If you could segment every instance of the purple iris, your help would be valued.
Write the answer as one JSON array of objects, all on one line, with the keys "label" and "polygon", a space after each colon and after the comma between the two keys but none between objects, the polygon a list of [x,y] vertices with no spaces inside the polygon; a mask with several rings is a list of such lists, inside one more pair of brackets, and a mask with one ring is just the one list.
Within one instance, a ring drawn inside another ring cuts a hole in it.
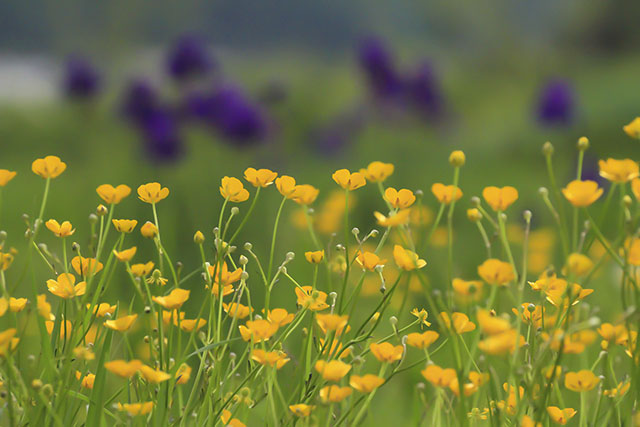
[{"label": "purple iris", "polygon": [[158,95],[154,87],[146,80],[138,79],[130,82],[125,91],[122,110],[127,118],[137,123],[141,123],[144,119],[157,109],[159,105]]},{"label": "purple iris", "polygon": [[402,91],[402,83],[397,71],[391,54],[381,40],[374,37],[370,37],[363,40],[360,45],[358,55],[360,64],[367,78],[370,87],[375,96],[384,99],[394,98]]},{"label": "purple iris", "polygon": [[412,105],[421,112],[432,118],[439,116],[442,112],[443,108],[443,98],[440,85],[432,66],[429,62],[423,62],[413,74],[408,77],[406,81],[407,89],[407,96]]},{"label": "purple iris", "polygon": [[174,45],[168,54],[167,63],[169,75],[178,81],[185,81],[205,75],[214,67],[214,62],[209,52],[205,43],[198,37],[191,35],[187,35],[180,38]]},{"label": "purple iris", "polygon": [[148,113],[141,122],[139,128],[144,139],[145,147],[151,158],[160,161],[176,160],[182,153],[182,142],[178,122],[175,116],[169,109],[163,108],[156,108]]},{"label": "purple iris", "polygon": [[573,89],[569,83],[563,80],[552,80],[543,87],[538,104],[538,109],[537,113],[539,121],[547,125],[565,125],[570,123],[573,118],[575,106],[574,95]]},{"label": "purple iris", "polygon": [[64,91],[69,98],[80,99],[87,99],[91,98],[97,94],[100,88],[100,76],[97,70],[86,58],[76,55],[70,57],[67,61],[65,70],[63,83]]}]

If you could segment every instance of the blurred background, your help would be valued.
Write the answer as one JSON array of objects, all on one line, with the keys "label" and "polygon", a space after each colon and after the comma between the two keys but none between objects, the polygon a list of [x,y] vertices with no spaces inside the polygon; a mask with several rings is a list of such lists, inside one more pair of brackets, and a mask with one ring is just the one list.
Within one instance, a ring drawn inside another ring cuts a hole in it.
[{"label": "blurred background", "polygon": [[[485,256],[479,235],[464,221],[464,210],[485,185],[515,185],[522,196],[510,214],[517,225],[522,209],[534,210],[534,230],[553,223],[537,194],[537,188],[548,184],[541,147],[548,139],[555,145],[558,182],[567,183],[575,172],[575,142],[586,134],[593,144],[585,160],[585,176],[596,179],[598,157],[627,157],[638,151],[620,128],[640,113],[638,83],[640,72],[640,2],[629,0],[602,2],[566,0],[467,2],[388,2],[377,0],[303,2],[294,0],[254,1],[73,1],[32,0],[0,2],[0,167],[18,171],[18,176],[3,192],[2,227],[9,231],[9,243],[21,249],[22,213],[35,215],[42,193],[42,180],[29,172],[32,159],[55,153],[68,163],[69,168],[53,185],[47,217],[73,221],[79,243],[89,240],[87,218],[99,201],[94,189],[102,183],[137,185],[155,180],[170,188],[172,195],[158,206],[165,245],[190,271],[199,265],[192,234],[200,228],[210,240],[222,201],[218,189],[221,176],[241,176],[246,167],[266,167],[321,188],[315,211],[329,213],[336,204],[331,173],[338,168],[359,169],[376,159],[397,165],[388,185],[424,190],[424,204],[434,210],[438,207],[430,192],[431,183],[451,181],[448,153],[462,148],[468,156],[460,178],[464,194],[458,214],[461,231],[454,236],[455,251],[466,254],[457,267],[460,277],[475,278],[475,269]],[[268,194],[259,201],[260,212],[241,234],[242,241],[251,240],[260,256],[265,256],[280,195]],[[299,229],[299,207],[287,205],[278,249],[281,259],[289,249],[301,253],[312,248],[306,231]],[[372,211],[385,206],[371,185],[357,192],[352,220],[363,232],[374,226]],[[152,219],[149,206],[130,198],[118,207],[117,218]],[[342,213],[321,217],[324,242],[341,227]],[[430,262],[444,256],[436,246],[421,254]],[[293,268],[303,277],[310,273],[300,257]],[[293,292],[283,290],[283,305],[293,306]],[[40,236],[52,245],[56,240],[45,232]],[[433,283],[444,275],[433,267]],[[418,294],[412,304],[423,304]]]}]

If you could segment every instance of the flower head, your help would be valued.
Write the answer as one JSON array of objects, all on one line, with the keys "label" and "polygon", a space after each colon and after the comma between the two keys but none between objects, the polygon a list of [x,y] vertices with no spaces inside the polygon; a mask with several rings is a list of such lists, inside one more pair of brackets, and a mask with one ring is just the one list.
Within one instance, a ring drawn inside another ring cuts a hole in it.
[{"label": "flower head", "polygon": [[573,206],[580,207],[585,207],[589,206],[599,199],[603,193],[603,189],[599,188],[597,182],[593,181],[589,181],[573,180],[566,187],[562,189],[562,192],[565,197]]},{"label": "flower head", "polygon": [[376,267],[380,266],[384,266],[387,260],[382,259],[376,254],[372,252],[364,251],[366,252],[359,251],[356,260],[363,270],[375,271]]},{"label": "flower head", "polygon": [[298,417],[306,417],[310,415],[312,410],[316,407],[315,406],[304,404],[296,404],[294,405],[290,405],[289,408],[292,413]]},{"label": "flower head", "polygon": [[112,219],[112,222],[115,228],[118,232],[125,233],[130,233],[134,230],[136,226],[138,221],[137,220],[117,219]]},{"label": "flower head", "polygon": [[397,209],[404,209],[410,207],[415,202],[416,198],[414,194],[411,190],[405,189],[396,190],[395,188],[389,187],[385,191],[384,196],[387,201],[391,204],[391,206]]},{"label": "flower head", "polygon": [[305,252],[305,257],[308,262],[314,264],[319,264],[324,258],[324,250],[320,250],[318,251],[309,251]]},{"label": "flower head", "polygon": [[640,171],[638,163],[630,159],[618,160],[610,158],[605,161],[601,159],[599,162],[600,176],[610,181],[614,182],[623,183],[628,182],[640,176]]},{"label": "flower head", "polygon": [[153,182],[145,184],[139,186],[137,191],[138,193],[139,199],[146,203],[154,204],[168,197],[169,193],[169,189],[156,182]]},{"label": "flower head", "polygon": [[128,331],[136,320],[138,316],[136,313],[132,315],[124,316],[114,320],[108,320],[104,322],[105,327],[114,330],[121,332]]},{"label": "flower head", "polygon": [[376,182],[382,182],[386,180],[389,176],[393,174],[394,170],[394,165],[389,163],[385,163],[378,161],[374,161],[369,164],[366,169],[361,169],[360,172],[364,176],[367,181],[375,183]]},{"label": "flower head", "polygon": [[457,377],[455,370],[450,368],[444,369],[437,365],[433,364],[429,365],[423,370],[421,372],[424,378],[436,387],[448,387],[452,380]]},{"label": "flower head", "polygon": [[518,199],[518,191],[514,187],[508,186],[500,188],[494,186],[484,187],[482,194],[486,202],[491,206],[494,211],[504,211]]},{"label": "flower head", "polygon": [[629,136],[636,139],[640,139],[640,117],[636,117],[636,118],[631,121],[631,122],[624,126],[623,127],[624,132]]},{"label": "flower head", "polygon": [[118,252],[114,248],[113,253],[114,255],[118,261],[125,262],[129,262],[137,252],[137,247],[134,246],[130,248]]},{"label": "flower head", "polygon": [[146,365],[142,365],[139,371],[142,376],[147,382],[152,383],[159,383],[167,380],[171,378],[171,375],[165,372],[160,370],[154,369]]},{"label": "flower head", "polygon": [[394,245],[393,254],[395,262],[401,270],[409,271],[422,268],[428,264],[425,260],[419,258],[417,254],[399,245]]},{"label": "flower head", "polygon": [[347,325],[348,319],[348,315],[339,315],[331,313],[329,314],[316,314],[316,320],[321,329],[326,333],[330,331],[336,331],[336,335],[340,335]]},{"label": "flower head", "polygon": [[439,336],[437,332],[428,330],[422,333],[415,332],[407,335],[407,345],[420,349],[424,349],[427,348],[437,340]]},{"label": "flower head", "polygon": [[515,279],[515,274],[512,266],[510,263],[502,261],[498,259],[491,258],[483,262],[478,268],[478,273],[483,280],[489,284],[493,285],[504,286]]},{"label": "flower head", "polygon": [[341,387],[337,385],[332,385],[321,388],[319,393],[321,400],[325,403],[335,403],[340,402],[350,395],[351,395],[352,391],[351,387]]},{"label": "flower head", "polygon": [[278,325],[267,320],[263,319],[252,320],[247,321],[245,325],[240,325],[239,328],[241,335],[244,341],[249,341],[251,340],[256,343],[268,340],[276,333],[279,328]]},{"label": "flower head", "polygon": [[315,365],[316,371],[320,373],[325,381],[330,381],[337,382],[341,380],[351,369],[351,365],[338,360],[332,360],[328,362],[323,360],[318,360]]},{"label": "flower head", "polygon": [[440,317],[446,327],[450,329],[452,328],[457,334],[461,334],[472,331],[476,329],[475,323],[471,322],[466,314],[458,312],[453,312],[450,318],[447,312],[441,312]]},{"label": "flower head", "polygon": [[69,98],[79,100],[85,100],[90,98],[97,94],[100,88],[100,76],[98,71],[88,59],[79,55],[72,55],[66,63],[63,85],[64,92]]},{"label": "flower head", "polygon": [[333,180],[341,187],[346,190],[353,190],[357,189],[366,185],[366,180],[363,174],[359,172],[353,172],[353,173],[346,169],[338,169],[332,176]]},{"label": "flower head", "polygon": [[461,198],[463,194],[460,188],[456,186],[450,185],[445,185],[441,183],[434,183],[431,188],[432,192],[436,198],[440,203],[449,204],[453,201],[457,201]]},{"label": "flower head", "polygon": [[296,182],[294,178],[286,175],[283,175],[275,179],[275,184],[277,189],[283,196],[289,198],[287,199],[292,199],[296,186]]},{"label": "flower head", "polygon": [[141,235],[146,238],[152,239],[156,237],[158,234],[158,230],[157,226],[153,223],[149,221],[148,221],[144,223],[140,230]]},{"label": "flower head", "polygon": [[47,156],[44,158],[40,158],[35,160],[32,164],[32,171],[36,174],[46,179],[51,178],[56,178],[64,172],[66,168],[66,163],[62,162],[59,157],[55,156]]},{"label": "flower head", "polygon": [[10,171],[6,169],[0,169],[0,187],[3,187],[16,176],[17,172],[13,171]]},{"label": "flower head", "polygon": [[157,297],[152,297],[152,300],[162,306],[164,309],[169,310],[179,309],[188,299],[190,294],[189,290],[178,288],[174,288],[167,296]]},{"label": "flower head", "polygon": [[370,343],[370,350],[377,360],[383,363],[391,363],[399,360],[403,357],[404,349],[402,345],[394,346],[388,342],[381,343]]},{"label": "flower head", "polygon": [[148,402],[134,403],[123,403],[125,404],[118,403],[118,410],[126,412],[131,416],[146,415],[152,411],[154,404],[153,400]]},{"label": "flower head", "polygon": [[578,412],[574,408],[569,408],[561,409],[555,406],[547,406],[547,411],[552,421],[557,424],[564,425]]},{"label": "flower head", "polygon": [[307,184],[301,185],[296,185],[291,196],[292,199],[297,203],[301,205],[309,205],[313,203],[316,199],[319,193],[318,189],[312,186]]},{"label": "flower head", "polygon": [[405,224],[409,221],[411,213],[411,209],[403,209],[395,213],[391,213],[388,217],[379,212],[374,212],[374,215],[379,225],[385,227],[394,227]]},{"label": "flower head", "polygon": [[250,167],[245,170],[244,174],[244,178],[249,182],[255,187],[266,187],[272,184],[276,178],[278,174],[268,169],[255,169]]},{"label": "flower head", "polygon": [[362,376],[358,375],[351,375],[349,385],[354,389],[362,393],[370,393],[375,389],[381,386],[385,382],[384,378],[371,374],[367,374]]},{"label": "flower head", "polygon": [[244,187],[242,183],[238,178],[232,177],[224,176],[221,181],[220,192],[223,198],[227,199],[232,202],[236,202],[237,203],[246,201],[249,197],[249,193]]},{"label": "flower head", "polygon": [[71,261],[71,265],[77,274],[83,276],[88,276],[95,275],[103,269],[103,264],[94,258],[87,258],[80,256],[75,256]]},{"label": "flower head", "polygon": [[111,372],[123,378],[130,378],[138,372],[144,364],[140,360],[134,359],[130,361],[120,360],[113,360],[104,364],[105,368]]},{"label": "flower head", "polygon": [[149,275],[153,269],[155,264],[151,261],[148,262],[144,264],[142,263],[134,264],[130,266],[131,272],[134,276],[139,277],[143,277]]},{"label": "flower head", "polygon": [[578,392],[589,391],[593,389],[599,382],[600,380],[592,371],[584,369],[577,372],[567,372],[565,376],[565,387],[570,390]]},{"label": "flower head", "polygon": [[86,288],[86,282],[83,281],[74,286],[76,278],[71,274],[63,273],[58,276],[57,280],[49,279],[46,283],[49,291],[55,295],[65,299],[69,299],[78,296],[84,295]]},{"label": "flower head", "polygon": [[276,369],[280,369],[291,359],[287,357],[287,354],[281,351],[270,351],[268,352],[262,349],[257,348],[252,351],[251,355],[251,359],[262,365],[267,365],[271,367],[276,367]]},{"label": "flower head", "polygon": [[76,231],[72,228],[72,224],[68,221],[63,221],[61,225],[59,222],[53,219],[49,219],[45,224],[47,228],[51,231],[58,237],[63,237],[61,238],[67,237],[71,235]]},{"label": "flower head", "polygon": [[115,187],[109,184],[104,184],[97,187],[96,192],[106,203],[111,204],[118,204],[131,193],[131,189],[128,185],[121,184]]},{"label": "flower head", "polygon": [[327,295],[326,293],[318,290],[313,290],[312,286],[302,286],[301,288],[297,287],[294,290],[296,294],[297,300],[297,304],[300,306],[305,307],[312,311],[322,311],[330,306],[326,303]]},{"label": "flower head", "polygon": [[279,328],[292,322],[294,318],[294,313],[288,313],[286,309],[280,308],[275,308],[268,311],[267,320],[274,324],[276,324]]}]

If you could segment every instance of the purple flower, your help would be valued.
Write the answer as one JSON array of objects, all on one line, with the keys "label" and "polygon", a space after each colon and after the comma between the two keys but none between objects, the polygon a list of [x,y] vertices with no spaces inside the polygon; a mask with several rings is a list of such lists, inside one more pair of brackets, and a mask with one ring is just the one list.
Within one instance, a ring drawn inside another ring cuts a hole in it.
[{"label": "purple flower", "polygon": [[321,154],[328,156],[334,156],[342,152],[357,135],[360,131],[365,123],[364,119],[365,115],[365,111],[361,108],[357,108],[352,111],[345,113],[333,119],[332,122],[315,132],[313,139],[315,147]]},{"label": "purple flower", "polygon": [[443,108],[443,99],[439,82],[431,65],[429,62],[423,62],[413,74],[408,77],[406,81],[407,91],[407,96],[410,102],[420,111],[432,118],[439,116],[442,112]]},{"label": "purple flower", "polygon": [[373,37],[370,37],[363,40],[360,45],[358,54],[360,65],[366,76],[370,87],[375,96],[384,99],[392,98],[398,95],[402,89],[402,82],[395,68],[395,65],[391,54],[386,48],[381,40]]},{"label": "purple flower", "polygon": [[552,80],[546,84],[542,90],[538,104],[538,109],[537,113],[539,121],[547,125],[566,125],[570,123],[573,118],[575,105],[574,98],[574,94],[572,88],[568,82],[561,80]]},{"label": "purple flower", "polygon": [[137,123],[142,123],[146,117],[152,114],[159,106],[158,96],[154,87],[148,81],[140,79],[137,79],[130,82],[125,91],[122,109],[122,111],[127,118]]},{"label": "purple flower", "polygon": [[100,77],[98,72],[87,59],[77,55],[74,55],[67,60],[63,81],[64,92],[71,98],[80,99],[87,99],[96,95],[100,87]]},{"label": "purple flower", "polygon": [[148,113],[143,119],[140,125],[140,130],[144,139],[145,147],[151,158],[155,160],[162,161],[176,160],[182,153],[183,149],[177,120],[170,110],[163,108],[156,108]]},{"label": "purple flower", "polygon": [[167,63],[169,75],[178,81],[186,81],[206,74],[214,67],[214,62],[208,51],[205,43],[200,39],[192,35],[187,35],[180,38],[174,45],[168,54]]}]

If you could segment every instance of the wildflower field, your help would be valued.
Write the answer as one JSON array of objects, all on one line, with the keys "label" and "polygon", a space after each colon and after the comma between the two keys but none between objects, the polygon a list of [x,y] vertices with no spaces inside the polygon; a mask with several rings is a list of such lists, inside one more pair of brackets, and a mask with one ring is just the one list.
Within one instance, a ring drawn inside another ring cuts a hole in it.
[{"label": "wildflower field", "polygon": [[[637,158],[640,121],[638,117],[617,133],[628,153],[598,160],[598,181],[585,177],[584,159],[597,143],[583,137],[559,161],[552,142],[542,144],[530,176],[507,165],[499,183],[478,171],[499,167],[485,157],[477,160],[467,152],[438,150],[440,169],[413,172],[420,182],[402,182],[400,169],[383,158],[364,164],[348,164],[349,169],[317,171],[323,164],[312,165],[319,182],[298,181],[292,172],[234,163],[235,174],[221,177],[212,166],[204,182],[182,182],[194,191],[205,211],[193,217],[184,206],[199,206],[165,183],[123,180],[115,173],[103,182],[68,159],[52,155],[0,167],[0,250],[0,422],[4,425],[152,425],[156,426],[227,425],[439,425],[637,425],[640,421],[640,345],[637,338],[640,313],[640,173]],[[574,160],[577,166],[566,181],[563,173]]]}]

